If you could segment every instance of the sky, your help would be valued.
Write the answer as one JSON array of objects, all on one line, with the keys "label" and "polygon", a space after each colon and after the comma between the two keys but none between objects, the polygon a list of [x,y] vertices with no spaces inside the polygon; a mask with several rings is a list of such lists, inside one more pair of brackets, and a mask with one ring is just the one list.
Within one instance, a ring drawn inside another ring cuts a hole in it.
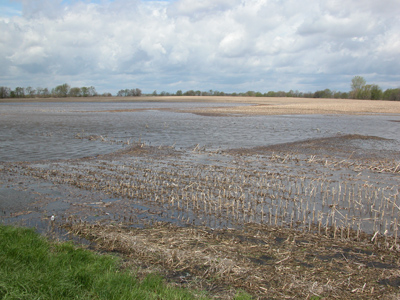
[{"label": "sky", "polygon": [[301,92],[313,92],[328,88],[335,91],[349,91],[352,77],[363,76],[368,84],[377,84],[383,89],[400,87],[400,0],[171,0],[167,1],[121,0],[0,0],[0,86],[15,87],[44,87],[51,88],[67,82],[71,87],[94,86],[99,93],[109,92],[115,94],[121,89],[139,88],[145,93],[166,91],[171,93],[190,90],[236,92],[257,91],[263,92],[297,90]]}]

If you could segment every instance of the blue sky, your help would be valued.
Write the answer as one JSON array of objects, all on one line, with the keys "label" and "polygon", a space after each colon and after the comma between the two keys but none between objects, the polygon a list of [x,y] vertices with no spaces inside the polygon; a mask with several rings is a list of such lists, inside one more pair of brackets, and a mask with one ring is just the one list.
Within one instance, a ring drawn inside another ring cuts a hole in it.
[{"label": "blue sky", "polygon": [[332,90],[349,91],[351,78],[361,74],[369,83],[379,84],[383,89],[400,87],[400,0],[302,0],[179,0],[163,1],[123,0],[71,1],[51,0],[0,0],[0,85],[12,88],[19,86],[46,87],[51,88],[63,83],[68,83],[72,86],[95,86],[98,92],[110,92],[114,94],[120,89],[140,87],[144,92],[160,91],[175,92],[179,90],[216,90],[228,92],[295,90],[306,92],[328,88]]},{"label": "blue sky", "polygon": [[8,17],[17,16],[22,14],[22,3],[14,1],[6,0],[0,0],[0,17]]}]

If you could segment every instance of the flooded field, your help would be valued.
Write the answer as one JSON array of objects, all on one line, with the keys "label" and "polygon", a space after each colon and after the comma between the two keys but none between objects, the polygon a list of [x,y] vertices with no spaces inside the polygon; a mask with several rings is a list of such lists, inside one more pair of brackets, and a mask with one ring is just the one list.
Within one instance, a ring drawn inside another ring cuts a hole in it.
[{"label": "flooded field", "polygon": [[129,228],[140,228],[164,222],[184,227],[197,226],[214,230],[243,230],[251,225],[294,230],[340,241],[365,241],[383,249],[400,250],[399,232],[400,212],[400,115],[292,115],[268,116],[222,115],[216,116],[183,112],[192,109],[232,104],[199,103],[25,103],[21,104],[0,104],[0,210],[2,222],[26,224],[44,231],[57,225],[80,226],[84,224],[119,224]]},{"label": "flooded field", "polygon": [[364,142],[363,146],[376,151],[383,150],[397,150],[400,139],[398,132],[400,125],[398,116],[367,115],[363,116],[349,115],[289,115],[261,116],[229,115],[214,117],[179,112],[199,108],[231,106],[234,104],[212,103],[144,103],[34,103],[0,104],[0,161],[30,161],[46,159],[69,159],[108,153],[118,150],[134,142],[142,142],[152,146],[172,146],[176,149],[193,148],[197,145],[208,150],[247,148],[299,141],[309,139],[349,134],[357,134],[369,136],[377,136],[398,142],[396,143],[372,143]]},{"label": "flooded field", "polygon": [[[195,224],[206,224],[213,227],[234,227],[249,222],[305,228],[309,230],[316,225],[320,233],[333,225],[335,234],[349,236],[351,230],[392,236],[397,232],[400,201],[398,196],[400,164],[399,157],[400,141],[398,116],[336,116],[331,115],[269,116],[251,116],[237,115],[213,117],[179,112],[183,110],[226,105],[209,103],[55,103],[1,104],[0,156],[2,176],[2,207],[4,216],[10,217],[10,209],[29,206],[36,202],[35,195],[47,194],[51,198],[73,197],[55,201],[43,211],[68,219],[70,214],[83,220],[93,220],[105,214],[103,208],[113,209],[111,215],[124,221],[142,218],[142,214],[135,214],[135,210],[151,212],[145,218]],[[99,212],[87,214],[82,207]],[[17,191],[12,185],[17,184]]]}]

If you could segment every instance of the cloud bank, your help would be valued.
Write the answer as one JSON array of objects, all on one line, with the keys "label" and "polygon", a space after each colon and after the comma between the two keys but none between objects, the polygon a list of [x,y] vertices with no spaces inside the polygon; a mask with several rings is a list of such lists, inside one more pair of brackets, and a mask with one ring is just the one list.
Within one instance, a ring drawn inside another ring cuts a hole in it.
[{"label": "cloud bank", "polygon": [[95,86],[99,92],[111,92],[115,94],[119,89],[139,87],[145,92],[187,90],[205,90],[212,89],[228,92],[254,90],[262,92],[295,89],[305,92],[328,88],[335,90],[349,91],[352,76],[363,75],[368,83],[377,83],[383,88],[400,87],[400,0],[366,0],[361,2],[354,0],[301,1],[289,0],[209,0],[143,1],[103,0],[99,1],[21,0],[21,13],[0,15],[0,85],[13,88],[17,86],[52,87],[66,82],[73,86]]}]

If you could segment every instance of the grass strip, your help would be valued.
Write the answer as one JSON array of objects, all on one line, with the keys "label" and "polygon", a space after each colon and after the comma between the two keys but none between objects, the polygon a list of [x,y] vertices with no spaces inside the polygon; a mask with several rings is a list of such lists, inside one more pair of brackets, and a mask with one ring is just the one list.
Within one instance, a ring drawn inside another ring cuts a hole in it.
[{"label": "grass strip", "polygon": [[[161,277],[153,274],[140,281],[128,270],[120,270],[120,258],[110,255],[101,255],[75,246],[71,243],[60,243],[50,242],[38,234],[32,229],[0,225],[0,299],[206,299],[205,294],[200,292],[195,295],[191,291],[166,285]],[[238,295],[237,299],[249,299],[244,295]]]}]

